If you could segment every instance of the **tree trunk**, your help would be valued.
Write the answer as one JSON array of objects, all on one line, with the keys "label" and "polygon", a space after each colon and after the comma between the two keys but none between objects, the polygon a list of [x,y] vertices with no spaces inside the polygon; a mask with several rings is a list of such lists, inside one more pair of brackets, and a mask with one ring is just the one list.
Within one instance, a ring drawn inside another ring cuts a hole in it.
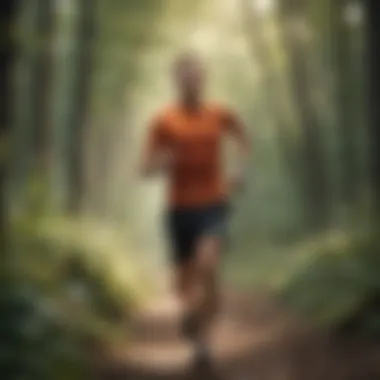
[{"label": "tree trunk", "polygon": [[88,111],[89,95],[91,87],[92,69],[94,45],[94,38],[96,23],[96,8],[97,2],[93,0],[80,0],[78,11],[79,12],[78,29],[78,36],[76,48],[76,63],[73,96],[73,110],[69,124],[70,131],[69,156],[69,183],[68,206],[69,211],[73,212],[77,212],[81,204],[83,193],[84,183],[83,169],[84,171],[84,153],[83,149],[84,139],[84,130],[86,122],[86,115]]},{"label": "tree trunk", "polygon": [[346,206],[351,206],[358,200],[359,192],[359,179],[357,135],[356,116],[357,105],[355,102],[354,92],[356,91],[355,84],[355,74],[352,69],[354,64],[351,54],[351,38],[350,27],[344,18],[344,14],[347,4],[346,0],[332,1],[330,6],[331,22],[330,37],[333,42],[331,46],[335,57],[334,61],[336,79],[335,82],[335,91],[337,102],[337,119],[340,156],[341,173],[340,184],[340,196]]},{"label": "tree trunk", "polygon": [[380,212],[380,21],[380,2],[377,0],[366,0],[365,4],[367,12],[367,29],[368,51],[368,73],[369,109],[368,107],[369,115],[370,137],[371,145],[370,149],[371,155],[371,173],[372,175],[376,217],[379,218]]},{"label": "tree trunk", "polygon": [[0,53],[0,127],[0,187],[1,191],[0,200],[0,250],[3,261],[0,268],[4,269],[4,265],[7,258],[7,248],[8,214],[6,191],[7,178],[8,172],[8,157],[9,133],[11,126],[10,113],[11,107],[12,93],[11,89],[12,85],[11,80],[12,67],[14,60],[14,43],[11,33],[15,19],[17,8],[13,0],[8,0],[3,2],[1,17],[2,35],[2,43]]},{"label": "tree trunk", "polygon": [[274,63],[275,59],[272,55],[270,47],[264,37],[265,32],[264,28],[266,21],[263,22],[260,18],[255,15],[249,2],[242,0],[242,12],[248,37],[248,41],[252,51],[252,55],[258,62],[261,69],[262,85],[264,101],[278,134],[278,143],[286,166],[292,178],[299,176],[298,169],[299,153],[291,135],[292,131],[292,120],[289,120],[289,110],[285,102],[286,94],[283,90],[285,86],[281,87],[283,83],[279,83],[278,76]]},{"label": "tree trunk", "polygon": [[51,2],[43,0],[38,0],[37,5],[37,17],[36,28],[37,40],[36,59],[34,65],[31,89],[31,99],[33,110],[33,118],[31,121],[33,133],[32,138],[35,167],[42,175],[47,175],[48,165],[48,149],[49,139],[48,141],[50,123],[49,114],[51,107],[50,101],[51,95],[52,53],[51,49],[53,28],[53,10]]},{"label": "tree trunk", "polygon": [[289,72],[292,85],[293,96],[298,109],[299,120],[302,127],[305,163],[303,169],[304,193],[306,200],[305,206],[309,212],[309,220],[313,229],[320,229],[326,226],[330,218],[330,212],[328,192],[328,182],[324,162],[325,156],[320,134],[320,126],[319,121],[310,91],[312,87],[309,75],[307,41],[302,40],[302,34],[296,28],[305,21],[305,7],[307,4],[292,0],[282,2],[280,17],[280,21],[283,27],[283,39],[286,50],[288,54]]}]

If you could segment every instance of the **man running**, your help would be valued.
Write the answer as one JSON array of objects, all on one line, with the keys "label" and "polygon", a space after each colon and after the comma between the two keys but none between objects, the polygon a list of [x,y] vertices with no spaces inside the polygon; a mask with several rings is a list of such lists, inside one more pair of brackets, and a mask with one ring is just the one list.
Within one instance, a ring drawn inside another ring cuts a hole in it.
[{"label": "man running", "polygon": [[244,168],[249,152],[249,140],[245,133],[241,122],[234,112],[219,105],[206,102],[203,96],[206,74],[201,62],[195,54],[187,53],[176,59],[173,69],[173,77],[177,93],[177,101],[157,114],[151,123],[142,163],[142,172],[145,177],[162,171],[169,178],[169,194],[167,213],[167,227],[176,269],[176,290],[184,306],[183,332],[185,336],[199,343],[198,348],[204,348],[212,322],[219,305],[218,268],[226,233],[227,221],[229,213],[229,196],[244,184],[244,171],[235,174],[233,178],[223,178],[221,159],[221,143],[224,136],[229,134],[236,140],[242,159],[240,169]]}]

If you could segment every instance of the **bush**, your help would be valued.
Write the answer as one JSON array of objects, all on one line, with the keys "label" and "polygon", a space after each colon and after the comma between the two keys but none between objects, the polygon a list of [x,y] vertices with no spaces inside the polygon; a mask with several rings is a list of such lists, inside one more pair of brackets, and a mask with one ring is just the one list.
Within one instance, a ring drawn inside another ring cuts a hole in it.
[{"label": "bush", "polygon": [[309,260],[303,263],[282,287],[280,295],[290,307],[303,315],[310,321],[317,325],[339,332],[371,335],[380,334],[380,279],[379,275],[380,271],[379,243],[378,236],[366,237],[354,237],[345,245],[338,247],[326,247],[309,255]]},{"label": "bush", "polygon": [[93,225],[76,220],[57,218],[39,218],[23,218],[13,223],[10,235],[10,248],[12,282],[5,281],[0,290],[0,309],[1,313],[0,334],[0,365],[5,379],[17,378],[42,380],[47,379],[80,379],[91,378],[88,373],[88,342],[108,343],[117,339],[125,339],[125,327],[131,312],[139,303],[144,301],[149,292],[146,277],[142,276],[137,265],[125,255],[125,244],[113,234],[99,240],[100,234],[107,235],[105,228],[95,229]]},{"label": "bush", "polygon": [[49,308],[45,298],[28,283],[22,284],[18,281],[14,282],[3,280],[1,285],[0,298],[1,321],[0,326],[0,368],[3,379],[13,379],[47,380],[56,379],[78,379],[89,378],[86,369],[86,358],[79,337],[71,333],[59,322],[53,308]]}]

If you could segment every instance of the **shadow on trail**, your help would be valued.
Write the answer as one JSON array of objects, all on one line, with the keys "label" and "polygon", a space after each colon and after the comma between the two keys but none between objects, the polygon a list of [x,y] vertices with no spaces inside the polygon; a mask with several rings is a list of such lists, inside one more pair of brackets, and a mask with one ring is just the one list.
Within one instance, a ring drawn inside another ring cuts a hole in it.
[{"label": "shadow on trail", "polygon": [[316,331],[282,309],[273,298],[266,294],[246,294],[226,292],[223,315],[216,325],[211,346],[212,363],[195,363],[192,348],[183,342],[178,333],[178,312],[173,303],[162,301],[136,316],[135,328],[136,334],[131,341],[113,351],[99,379],[110,380],[287,380],[373,380],[380,379],[380,346],[361,343],[341,344],[336,343],[324,332]]},{"label": "shadow on trail", "polygon": [[188,376],[188,380],[202,379],[217,380],[224,380],[224,379],[220,373],[219,373],[215,367],[212,362],[204,363],[198,362],[194,362],[192,366],[190,368]]}]

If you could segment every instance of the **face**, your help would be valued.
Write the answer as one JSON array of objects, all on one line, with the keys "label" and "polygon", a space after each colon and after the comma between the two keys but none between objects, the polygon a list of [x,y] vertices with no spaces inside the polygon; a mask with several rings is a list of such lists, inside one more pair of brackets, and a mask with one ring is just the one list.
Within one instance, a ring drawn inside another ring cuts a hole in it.
[{"label": "face", "polygon": [[186,96],[199,97],[203,90],[205,79],[205,73],[200,61],[193,57],[189,57],[178,62],[176,68],[175,77],[176,85],[180,94]]}]

